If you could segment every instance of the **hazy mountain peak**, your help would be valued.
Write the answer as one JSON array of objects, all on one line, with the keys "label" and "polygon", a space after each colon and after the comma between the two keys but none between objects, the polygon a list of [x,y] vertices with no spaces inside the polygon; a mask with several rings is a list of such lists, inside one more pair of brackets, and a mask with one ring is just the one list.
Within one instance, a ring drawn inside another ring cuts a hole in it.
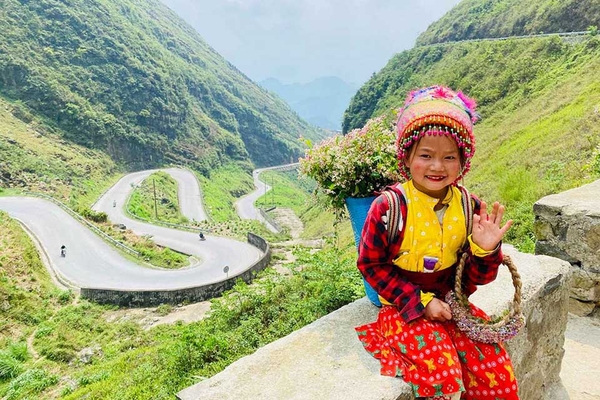
[{"label": "hazy mountain peak", "polygon": [[299,116],[315,126],[331,130],[341,130],[341,124],[343,113],[357,89],[357,85],[347,82],[336,76],[324,76],[305,83],[284,84],[277,79],[271,77],[259,82],[262,87],[277,94],[289,104],[291,108],[297,112]]}]

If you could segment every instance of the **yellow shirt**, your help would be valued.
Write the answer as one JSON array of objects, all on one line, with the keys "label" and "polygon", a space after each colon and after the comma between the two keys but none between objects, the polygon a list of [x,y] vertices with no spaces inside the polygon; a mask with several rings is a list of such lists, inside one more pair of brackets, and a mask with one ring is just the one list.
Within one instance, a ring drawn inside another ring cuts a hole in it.
[{"label": "yellow shirt", "polygon": [[393,263],[402,269],[414,272],[425,272],[424,257],[430,257],[437,260],[434,267],[430,272],[442,270],[450,267],[457,262],[457,253],[466,241],[466,225],[461,200],[461,191],[452,185],[441,203],[446,205],[441,224],[434,209],[439,200],[429,196],[415,188],[412,180],[403,184],[406,191],[407,211],[404,234],[399,253]]},{"label": "yellow shirt", "polygon": [[[459,251],[463,246],[467,238],[465,217],[461,201],[461,192],[456,186],[450,186],[445,197],[442,201],[444,208],[440,219],[434,209],[439,199],[431,197],[415,188],[412,180],[403,184],[406,192],[407,212],[403,238],[398,256],[393,260],[394,265],[407,271],[427,273],[446,269],[458,262]],[[473,243],[469,236],[469,243],[474,254],[478,256],[484,256],[493,252],[483,250]],[[433,293],[421,292],[421,302],[425,306],[434,298]],[[390,304],[383,300],[384,304]]]}]

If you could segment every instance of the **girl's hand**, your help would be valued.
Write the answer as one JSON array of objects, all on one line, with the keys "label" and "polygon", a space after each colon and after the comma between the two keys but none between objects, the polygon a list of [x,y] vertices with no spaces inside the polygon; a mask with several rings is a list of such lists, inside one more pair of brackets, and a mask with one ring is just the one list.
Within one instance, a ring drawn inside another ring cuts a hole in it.
[{"label": "girl's hand", "polygon": [[424,315],[427,320],[444,322],[452,319],[452,314],[450,308],[448,304],[434,297],[428,304],[425,309],[425,313]]},{"label": "girl's hand", "polygon": [[487,204],[482,201],[480,213],[479,215],[475,214],[473,217],[473,225],[472,238],[473,242],[486,251],[490,251],[495,249],[512,224],[512,220],[507,221],[502,227],[501,224],[504,213],[505,208],[497,202],[494,202],[491,214],[487,214]]}]

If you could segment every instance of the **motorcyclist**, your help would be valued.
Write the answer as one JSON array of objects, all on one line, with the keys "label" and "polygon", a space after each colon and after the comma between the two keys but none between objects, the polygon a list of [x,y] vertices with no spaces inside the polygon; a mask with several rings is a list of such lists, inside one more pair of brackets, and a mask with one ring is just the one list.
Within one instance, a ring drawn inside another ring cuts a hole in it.
[{"label": "motorcyclist", "polygon": [[199,235],[200,240],[205,240],[205,236],[204,236],[203,232],[200,232]]},{"label": "motorcyclist", "polygon": [[66,255],[66,247],[67,246],[63,245],[62,244],[60,253],[61,257],[65,257]]}]

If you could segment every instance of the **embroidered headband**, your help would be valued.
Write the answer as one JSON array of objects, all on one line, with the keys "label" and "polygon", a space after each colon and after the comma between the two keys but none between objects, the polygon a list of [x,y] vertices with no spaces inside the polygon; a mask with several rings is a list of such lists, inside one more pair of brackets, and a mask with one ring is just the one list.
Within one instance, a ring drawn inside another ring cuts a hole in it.
[{"label": "embroidered headband", "polygon": [[475,150],[475,140],[473,134],[473,124],[480,118],[476,111],[476,102],[461,92],[456,92],[444,86],[433,86],[410,92],[403,108],[399,111],[397,123],[397,147],[400,171],[407,180],[411,178],[409,170],[405,164],[405,160],[412,145],[419,141],[425,135],[447,135],[455,140],[462,155],[462,168],[458,178],[462,178],[470,168],[470,162]]}]

